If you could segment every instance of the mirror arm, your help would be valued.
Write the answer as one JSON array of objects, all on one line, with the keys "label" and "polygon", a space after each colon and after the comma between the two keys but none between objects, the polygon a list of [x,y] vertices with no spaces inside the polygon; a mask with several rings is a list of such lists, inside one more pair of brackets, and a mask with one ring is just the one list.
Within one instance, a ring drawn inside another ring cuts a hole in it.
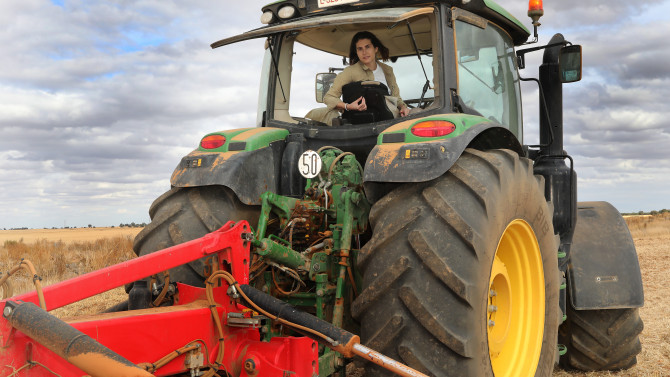
[{"label": "mirror arm", "polygon": [[532,52],[549,48],[557,46],[568,46],[573,44],[568,41],[562,41],[564,42],[555,43],[536,47],[519,50],[516,51],[517,58],[518,60],[517,62],[520,70],[525,68],[525,53]]}]

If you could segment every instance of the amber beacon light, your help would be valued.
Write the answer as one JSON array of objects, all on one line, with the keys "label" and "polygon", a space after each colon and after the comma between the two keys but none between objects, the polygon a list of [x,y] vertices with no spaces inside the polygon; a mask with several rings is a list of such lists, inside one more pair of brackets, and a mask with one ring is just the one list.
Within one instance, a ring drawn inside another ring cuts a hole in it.
[{"label": "amber beacon light", "polygon": [[529,0],[529,4],[528,15],[532,20],[535,27],[540,26],[539,19],[541,17],[544,15],[543,5],[542,0]]}]

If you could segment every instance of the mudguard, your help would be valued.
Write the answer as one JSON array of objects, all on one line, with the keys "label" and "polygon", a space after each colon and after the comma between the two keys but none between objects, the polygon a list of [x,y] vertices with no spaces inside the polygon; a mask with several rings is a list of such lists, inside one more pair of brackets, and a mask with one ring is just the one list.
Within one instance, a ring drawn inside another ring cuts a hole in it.
[{"label": "mudguard", "polygon": [[[467,147],[483,150],[499,148],[511,149],[523,156],[524,152],[516,136],[506,128],[497,123],[482,117],[463,114],[445,114],[402,122],[390,127],[380,134],[377,144],[370,153],[366,161],[364,173],[364,182],[366,193],[369,199],[375,201],[378,193],[384,191],[378,187],[380,183],[424,182],[437,178],[449,170]],[[412,127],[418,123],[445,119],[457,126],[451,134],[438,138],[415,137],[411,132]]]},{"label": "mudguard", "polygon": [[225,143],[218,148],[207,150],[200,147],[183,158],[173,173],[171,179],[171,185],[175,187],[193,187],[198,186],[221,185],[228,187],[233,190],[242,203],[250,205],[260,205],[260,195],[267,191],[278,192],[281,157],[285,144],[285,139],[288,134],[287,130],[275,128],[253,128],[224,131],[209,134],[205,136],[220,135],[225,137]]},{"label": "mudguard", "polygon": [[644,302],[643,288],[639,263],[634,243],[623,217],[612,205],[606,202],[579,202],[576,227],[573,239],[568,270],[568,286],[573,307],[578,310],[611,309],[643,307]]}]

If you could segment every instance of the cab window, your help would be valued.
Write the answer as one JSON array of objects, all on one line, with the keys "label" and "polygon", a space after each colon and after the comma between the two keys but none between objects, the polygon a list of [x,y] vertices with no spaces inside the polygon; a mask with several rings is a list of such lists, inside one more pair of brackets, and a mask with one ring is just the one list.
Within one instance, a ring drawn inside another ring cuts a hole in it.
[{"label": "cab window", "polygon": [[487,118],[505,125],[521,140],[521,107],[519,83],[519,77],[511,38],[503,31],[491,23],[485,23],[483,28],[457,19],[455,26],[455,33],[457,48],[458,94],[467,107]]},{"label": "cab window", "polygon": [[[282,34],[277,64],[279,80],[275,81],[274,101],[269,119],[291,123],[300,123],[306,120],[305,116],[310,110],[326,106],[318,101],[315,94],[315,79],[317,74],[327,72],[339,73],[348,66],[349,45],[354,34],[359,31],[369,31],[376,35],[389,50],[392,59],[384,63],[392,67],[400,92],[400,97],[411,107],[418,107],[420,101],[422,109],[428,108],[436,102],[435,98],[438,94],[435,88],[434,58],[437,54],[437,46],[435,14],[428,13],[409,18],[409,28],[406,21],[390,24],[381,22],[369,23],[360,23],[313,28]],[[422,62],[430,84],[424,92],[424,85],[426,81],[421,64]],[[417,45],[416,50],[411,37],[410,28]],[[417,48],[421,57],[421,63],[417,56]]]}]

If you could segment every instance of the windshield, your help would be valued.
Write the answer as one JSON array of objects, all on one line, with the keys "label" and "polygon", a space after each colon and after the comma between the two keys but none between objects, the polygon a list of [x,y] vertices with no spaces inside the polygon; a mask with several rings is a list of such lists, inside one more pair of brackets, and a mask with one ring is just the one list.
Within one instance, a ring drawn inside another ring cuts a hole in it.
[{"label": "windshield", "polygon": [[[289,113],[294,117],[304,117],[310,110],[321,107],[325,107],[325,104],[318,102],[315,93],[315,74],[330,71],[338,73],[350,65],[343,63],[342,57],[322,52],[297,43],[294,47],[293,66],[293,72],[291,80],[291,90],[292,96],[289,109]],[[417,107],[426,80],[420,63],[416,55],[411,55],[384,62],[392,68],[397,82],[401,99],[410,106]],[[433,82],[433,56],[423,53],[422,58],[431,86],[424,95],[425,101],[430,100],[434,97]]]},{"label": "windshield", "polygon": [[458,93],[465,105],[485,117],[507,126],[521,141],[521,104],[519,94],[519,77],[516,65],[516,58],[510,37],[503,31],[491,23],[484,23],[482,27],[458,20],[455,24],[455,31],[457,47]]},{"label": "windshield", "polygon": [[[334,77],[350,65],[348,60],[350,43],[354,34],[361,31],[370,31],[389,49],[390,60],[382,62],[392,68],[392,73],[387,73],[384,77],[390,81],[391,74],[396,82],[398,100],[386,106],[400,108],[403,103],[414,112],[420,112],[434,106],[436,94],[434,88],[435,73],[433,56],[437,53],[437,40],[433,13],[426,13],[424,8],[416,8],[423,11],[418,15],[399,22],[372,22],[330,26],[291,31],[274,38],[266,53],[272,48],[276,59],[266,59],[271,72],[278,72],[279,79],[275,79],[273,96],[267,99],[264,93],[268,88],[261,88],[261,100],[268,101],[268,110],[265,119],[293,123],[311,122],[328,126],[333,125],[332,117],[341,117],[343,110],[328,108],[328,103],[323,102],[323,94],[319,99],[315,92],[316,74],[332,72],[328,86]],[[315,116],[313,111],[331,111],[330,118]],[[393,94],[389,89],[389,98]],[[272,77],[268,82],[272,84]],[[428,79],[429,85],[425,85]]]}]

